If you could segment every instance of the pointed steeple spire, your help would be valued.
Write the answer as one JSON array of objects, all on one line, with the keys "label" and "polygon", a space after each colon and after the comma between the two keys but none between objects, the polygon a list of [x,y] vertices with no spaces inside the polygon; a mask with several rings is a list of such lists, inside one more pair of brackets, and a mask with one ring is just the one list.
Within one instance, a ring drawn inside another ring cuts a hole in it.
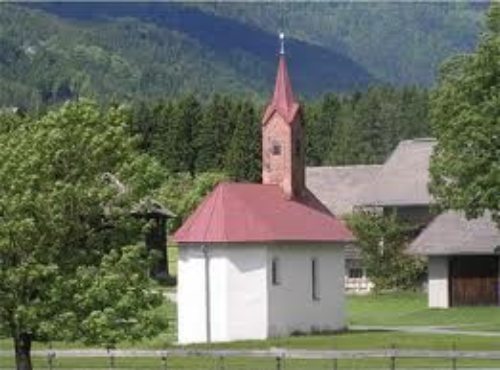
[{"label": "pointed steeple spire", "polygon": [[305,182],[305,158],[304,129],[299,105],[294,96],[287,68],[284,44],[284,36],[280,33],[280,53],[274,91],[272,98],[266,109],[262,122],[262,151],[263,155],[262,178],[263,184],[279,185],[287,199],[301,198],[306,193]]},{"label": "pointed steeple spire", "polygon": [[273,112],[276,111],[287,121],[291,122],[297,110],[298,106],[294,96],[292,87],[288,72],[285,54],[284,38],[284,34],[280,32],[280,49],[278,67],[273,96],[264,116],[264,123],[269,119]]}]

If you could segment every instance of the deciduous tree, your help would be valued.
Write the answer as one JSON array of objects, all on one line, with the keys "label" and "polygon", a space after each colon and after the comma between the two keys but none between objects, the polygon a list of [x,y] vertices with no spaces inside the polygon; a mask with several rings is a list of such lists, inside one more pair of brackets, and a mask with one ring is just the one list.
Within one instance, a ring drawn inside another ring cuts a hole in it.
[{"label": "deciduous tree", "polygon": [[397,289],[409,289],[417,287],[422,278],[425,271],[425,265],[423,261],[404,252],[412,234],[412,227],[396,219],[395,215],[383,215],[367,212],[360,212],[352,215],[348,218],[348,224],[355,235],[362,252],[362,258],[367,270],[367,274],[374,283],[376,290]]},{"label": "deciduous tree", "polygon": [[30,349],[33,340],[80,340],[85,342],[112,345],[125,338],[134,339],[149,335],[162,327],[150,310],[161,304],[161,297],[150,290],[147,269],[148,257],[144,248],[135,244],[140,238],[140,225],[128,215],[132,205],[162,182],[162,170],[147,156],[138,154],[135,149],[136,143],[127,133],[124,124],[125,118],[119,107],[102,112],[89,102],[67,104],[37,120],[27,120],[13,129],[0,132],[0,331],[8,333],[14,340],[17,370],[31,370]]},{"label": "deciduous tree", "polygon": [[470,217],[478,217],[488,209],[499,221],[500,211],[500,50],[500,6],[494,3],[489,12],[487,22],[488,28],[474,53],[456,57],[443,66],[438,87],[432,97],[431,107],[432,123],[437,142],[431,163],[431,191],[443,208],[463,210]]}]

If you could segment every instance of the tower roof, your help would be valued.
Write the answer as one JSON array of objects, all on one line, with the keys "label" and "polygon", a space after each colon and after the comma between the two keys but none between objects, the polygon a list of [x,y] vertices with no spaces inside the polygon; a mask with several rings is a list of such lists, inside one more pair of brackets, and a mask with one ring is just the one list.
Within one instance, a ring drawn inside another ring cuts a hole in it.
[{"label": "tower roof", "polygon": [[290,79],[288,73],[286,58],[284,54],[283,45],[280,53],[278,67],[275,84],[274,93],[270,103],[268,105],[264,114],[263,120],[263,124],[266,124],[270,117],[277,111],[288,123],[292,122],[299,109],[299,105],[295,99]]}]

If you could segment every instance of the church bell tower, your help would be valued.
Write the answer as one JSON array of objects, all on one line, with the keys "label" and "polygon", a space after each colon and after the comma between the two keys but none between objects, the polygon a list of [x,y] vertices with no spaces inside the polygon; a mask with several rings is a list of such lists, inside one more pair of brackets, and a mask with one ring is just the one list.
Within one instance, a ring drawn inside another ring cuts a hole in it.
[{"label": "church bell tower", "polygon": [[262,122],[262,158],[263,162],[262,171],[262,184],[275,184],[281,187],[287,199],[300,198],[304,195],[305,185],[305,151],[304,130],[300,105],[295,99],[288,73],[284,47],[284,36],[281,32],[280,37],[281,44],[278,63],[278,67],[273,96],[265,111]]}]

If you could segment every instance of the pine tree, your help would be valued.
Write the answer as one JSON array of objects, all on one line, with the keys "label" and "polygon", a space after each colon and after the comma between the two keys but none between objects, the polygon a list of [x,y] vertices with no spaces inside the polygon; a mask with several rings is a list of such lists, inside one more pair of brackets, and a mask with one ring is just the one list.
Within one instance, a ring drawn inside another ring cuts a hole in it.
[{"label": "pine tree", "polygon": [[329,93],[324,96],[318,105],[314,104],[310,113],[312,119],[307,118],[308,128],[307,126],[308,148],[308,164],[315,165],[324,165],[327,159],[328,154],[335,144],[336,138],[334,135],[335,127],[338,121],[338,115],[340,108],[340,102],[335,94]]},{"label": "pine tree", "polygon": [[232,178],[237,181],[249,181],[253,182],[260,181],[261,177],[261,129],[255,109],[252,103],[247,101],[240,103],[237,112],[238,112],[233,135],[225,160],[225,172]]},{"label": "pine tree", "polygon": [[232,134],[229,129],[230,111],[229,100],[217,94],[215,94],[209,104],[204,110],[203,117],[199,127],[195,145],[196,149],[196,156],[195,167],[197,173],[222,169],[223,167],[226,148],[224,146],[227,141],[226,136]]},{"label": "pine tree", "polygon": [[[164,100],[156,103],[150,110],[151,120],[155,122],[155,128],[152,139],[151,147],[148,153],[156,158],[168,169],[176,168],[171,151],[172,151],[172,143],[170,140],[172,136],[171,132],[172,130],[173,115],[174,107],[171,101]],[[169,162],[168,158],[171,159]]]},{"label": "pine tree", "polygon": [[361,133],[358,125],[356,124],[354,116],[355,109],[355,105],[352,99],[353,98],[343,99],[341,108],[338,112],[337,120],[338,122],[334,129],[333,135],[335,138],[334,145],[332,145],[328,154],[327,165],[348,165],[360,163],[359,157],[360,149]]},{"label": "pine tree", "polygon": [[146,102],[142,101],[135,105],[132,109],[129,125],[129,129],[133,135],[137,135],[140,139],[139,144],[139,148],[147,152],[150,151],[152,143],[155,128],[153,126],[153,118],[151,110],[149,105]]},{"label": "pine tree", "polygon": [[189,172],[193,177],[195,173],[195,159],[196,153],[194,143],[197,132],[197,128],[200,124],[202,113],[200,104],[194,95],[187,95],[176,102],[171,109],[167,104],[162,112],[163,135],[161,135],[163,141],[162,146],[162,161],[168,169],[174,172]]}]

